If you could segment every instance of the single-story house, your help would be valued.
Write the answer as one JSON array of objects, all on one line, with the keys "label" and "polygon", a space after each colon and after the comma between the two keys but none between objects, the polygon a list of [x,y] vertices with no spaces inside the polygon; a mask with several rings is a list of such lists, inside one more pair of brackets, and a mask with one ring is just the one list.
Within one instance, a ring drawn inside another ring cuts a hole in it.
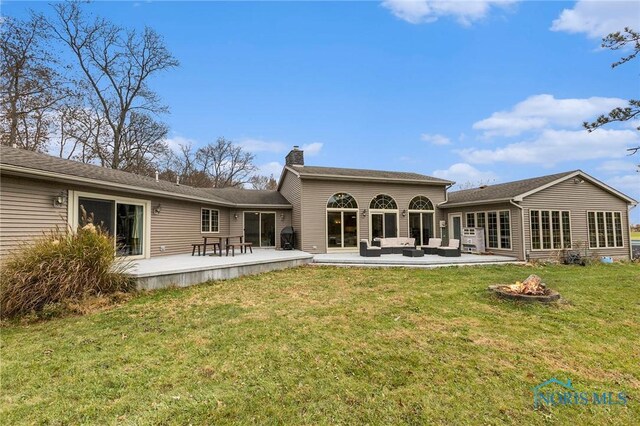
[{"label": "single-story house", "polygon": [[340,251],[357,251],[360,239],[414,237],[418,245],[425,245],[430,237],[459,238],[466,226],[484,228],[487,250],[523,259],[549,258],[565,248],[587,247],[595,255],[630,258],[629,209],[636,205],[636,201],[579,170],[513,182],[460,191],[448,191],[455,182],[415,173],[310,166],[304,164],[304,153],[297,146],[289,153],[276,190],[268,191],[231,188],[202,189],[4,146],[0,149],[0,256],[17,247],[20,243],[57,226],[76,228],[82,221],[83,211],[91,214],[116,237],[120,255],[136,259],[191,252],[191,245],[208,235],[241,235],[256,247],[280,247],[280,230],[291,225],[296,233],[295,248],[312,253]]}]

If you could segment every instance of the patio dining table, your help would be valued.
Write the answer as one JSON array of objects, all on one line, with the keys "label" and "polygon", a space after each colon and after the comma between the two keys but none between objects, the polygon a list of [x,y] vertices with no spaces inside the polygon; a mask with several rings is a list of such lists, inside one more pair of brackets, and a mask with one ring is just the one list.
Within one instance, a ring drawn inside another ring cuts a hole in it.
[{"label": "patio dining table", "polygon": [[243,243],[243,235],[216,235],[214,236],[203,236],[204,243],[204,247],[203,256],[206,256],[207,240],[210,239],[217,240],[219,249],[219,255],[221,258],[223,247],[222,242],[225,241],[224,247],[226,248],[232,238],[233,239],[238,238],[240,243]]}]

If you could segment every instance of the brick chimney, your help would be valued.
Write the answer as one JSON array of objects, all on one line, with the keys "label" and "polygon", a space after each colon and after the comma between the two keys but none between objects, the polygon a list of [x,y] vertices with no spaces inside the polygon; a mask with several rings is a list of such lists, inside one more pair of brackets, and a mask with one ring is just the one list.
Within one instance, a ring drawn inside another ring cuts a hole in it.
[{"label": "brick chimney", "polygon": [[299,146],[293,146],[293,148],[288,154],[285,159],[286,166],[287,165],[298,165],[303,166],[304,164],[304,157],[303,150],[299,150]]}]

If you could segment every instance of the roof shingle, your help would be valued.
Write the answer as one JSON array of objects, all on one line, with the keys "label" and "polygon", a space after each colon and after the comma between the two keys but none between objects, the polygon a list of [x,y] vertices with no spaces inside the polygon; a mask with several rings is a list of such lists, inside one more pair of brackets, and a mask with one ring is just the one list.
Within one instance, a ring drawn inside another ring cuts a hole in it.
[{"label": "roof shingle", "polygon": [[313,166],[289,166],[303,177],[332,177],[362,179],[370,179],[393,180],[416,182],[432,183],[446,185],[454,182],[443,179],[410,172],[384,171],[379,170],[357,169]]},{"label": "roof shingle", "polygon": [[476,202],[480,201],[484,202],[494,200],[508,200],[552,182],[575,172],[575,170],[566,172],[515,181],[510,182],[451,192],[448,195],[448,201],[441,207],[446,207],[459,204]]}]

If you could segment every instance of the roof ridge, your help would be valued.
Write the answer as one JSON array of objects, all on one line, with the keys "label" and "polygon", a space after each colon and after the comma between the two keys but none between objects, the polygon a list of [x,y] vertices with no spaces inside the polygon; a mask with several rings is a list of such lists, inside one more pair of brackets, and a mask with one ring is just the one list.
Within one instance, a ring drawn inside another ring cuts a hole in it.
[{"label": "roof ridge", "polygon": [[538,179],[543,179],[557,176],[558,178],[564,176],[577,172],[581,172],[581,170],[577,169],[569,171],[565,172],[561,172],[547,175],[537,176],[529,178],[521,179],[493,184],[485,185],[478,186],[478,187],[463,189],[455,191],[452,191],[448,194],[452,194],[483,189],[490,187],[496,188],[494,187],[502,186],[524,182],[531,181]]}]

